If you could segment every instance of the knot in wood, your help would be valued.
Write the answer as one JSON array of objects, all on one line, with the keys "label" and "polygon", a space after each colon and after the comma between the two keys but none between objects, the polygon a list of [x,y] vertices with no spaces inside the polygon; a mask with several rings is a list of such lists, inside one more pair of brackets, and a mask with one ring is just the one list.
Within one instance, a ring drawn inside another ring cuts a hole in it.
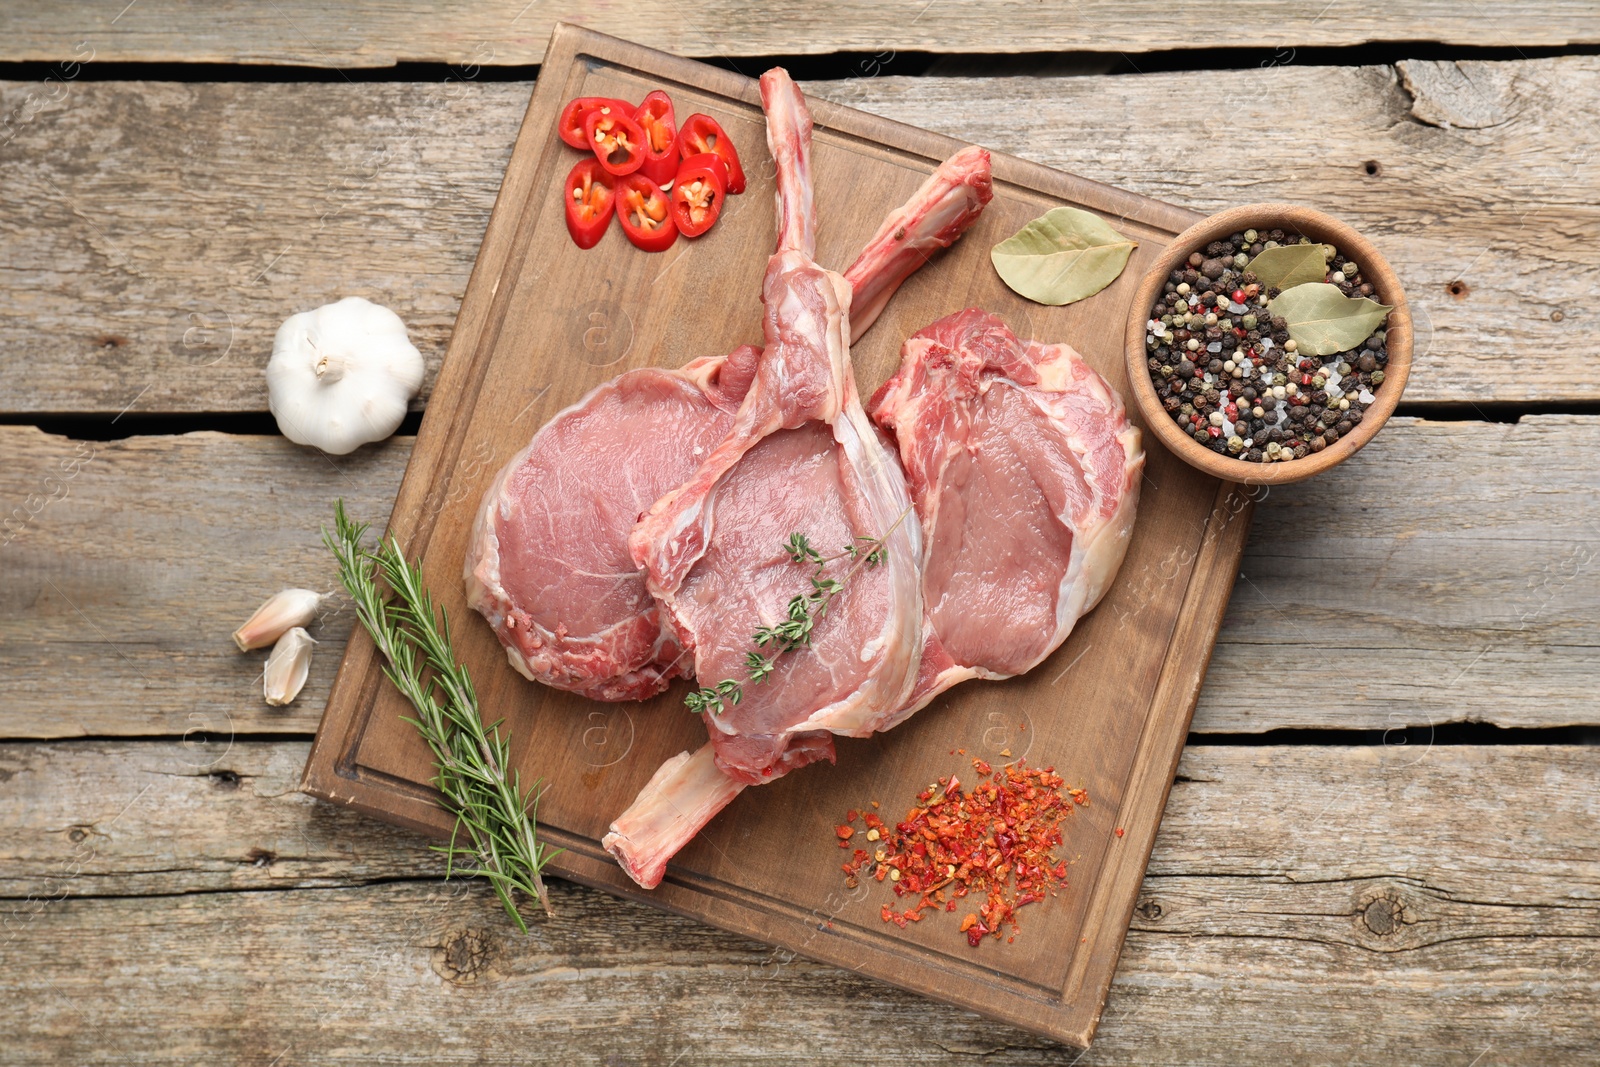
[{"label": "knot in wood", "polygon": [[439,976],[451,984],[464,985],[475,983],[487,972],[495,948],[487,931],[468,928],[450,932],[439,945],[434,948],[432,956],[432,967]]},{"label": "knot in wood", "polygon": [[1163,916],[1164,910],[1161,904],[1153,898],[1147,898],[1136,904],[1136,912],[1147,921],[1157,921]]},{"label": "knot in wood", "polygon": [[1397,933],[1403,923],[1403,906],[1399,900],[1389,896],[1379,896],[1368,903],[1362,912],[1362,921],[1369,932],[1378,937],[1388,937]]}]

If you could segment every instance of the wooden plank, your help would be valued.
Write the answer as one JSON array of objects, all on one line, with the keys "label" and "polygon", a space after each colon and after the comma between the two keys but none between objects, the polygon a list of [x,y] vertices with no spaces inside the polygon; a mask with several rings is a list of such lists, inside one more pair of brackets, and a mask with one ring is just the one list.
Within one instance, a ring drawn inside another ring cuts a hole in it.
[{"label": "wooden plank", "polygon": [[0,899],[49,899],[63,896],[150,896],[234,890],[340,887],[396,878],[444,878],[444,863],[420,836],[311,799],[297,789],[310,743],[298,741],[267,742],[224,740],[205,746],[179,741],[94,741],[0,744],[0,791],[11,813],[0,833]]},{"label": "wooden plank", "polygon": [[[513,1059],[535,1046],[548,1062],[832,1063],[859,1056],[862,1040],[928,1064],[1061,1062],[1063,1051],[1024,1033],[669,915],[556,881],[556,915],[520,938],[482,887],[440,884],[421,840],[292,792],[305,744],[242,743],[208,769],[179,744],[89,742],[0,746],[0,795],[12,816],[0,830],[0,1017],[22,1062],[83,1062],[111,1053],[122,1064],[171,1062],[177,1032],[191,1058],[205,1051],[231,1062],[328,1063],[358,1048],[365,1063],[450,1063]],[[1600,1022],[1600,970],[1594,966],[1600,892],[1599,750],[1591,747],[1231,747],[1196,747],[1185,753],[1091,1061],[1101,1063],[1298,1064],[1325,1061],[1328,1047],[1360,1062],[1539,1064],[1583,1059]]]},{"label": "wooden plank", "polygon": [[[1112,586],[1097,613],[1078,623],[1068,644],[1024,677],[939,698],[932,711],[814,767],[745,793],[671,860],[666,879],[646,894],[600,846],[600,840],[667,761],[706,744],[706,724],[684,714],[680,690],[625,710],[598,711],[591,700],[524,682],[487,625],[458,624],[454,651],[513,738],[508,759],[526,779],[544,781],[539,815],[549,837],[564,848],[551,871],[788,948],[814,944],[815,956],[1080,1046],[1092,1036],[1248,530],[1249,500],[1158,450],[1144,464],[1139,512],[1121,574],[1152,573],[1168,548],[1185,552],[1159,586]],[[555,35],[465,296],[462,314],[393,509],[389,532],[417,561],[441,608],[459,620],[471,612],[460,578],[483,494],[536,427],[627,367],[674,366],[760,335],[759,281],[772,255],[773,171],[760,151],[765,125],[754,80],[595,33],[563,27]],[[1051,919],[1053,948],[1003,945],[984,966],[922,937],[923,927],[879,931],[875,913],[835,903],[833,825],[825,800],[848,793],[914,797],[931,779],[929,761],[938,750],[977,744],[1002,720],[1027,731],[1027,750],[1102,802],[1079,821],[1120,820],[1126,839],[1092,838],[1076,851],[1081,903]],[[862,395],[868,395],[898,367],[900,340],[915,327],[974,304],[996,312],[1026,335],[1075,336],[1080,354],[1117,391],[1127,387],[1121,335],[1129,293],[1168,241],[1197,218],[1183,210],[996,153],[993,198],[965,237],[901,289],[876,330],[849,347]],[[749,188],[708,237],[650,262],[624,241],[577,249],[562,218],[572,151],[548,134],[566,100],[578,95],[635,98],[665,83],[680,110],[712,115],[749,158]],[[430,798],[435,759],[403,719],[411,709],[387,681],[379,652],[359,633],[348,645],[305,774],[307,792],[443,838],[454,825]],[[831,105],[809,146],[817,202],[816,259],[843,263],[961,142]],[[1108,215],[1136,243],[1127,271],[1097,298],[1057,309],[1028,303],[1005,286],[990,268],[988,248],[1062,200]],[[600,762],[580,755],[586,715],[636,716],[640,725],[628,751]],[[590,359],[582,346],[596,314],[631,326],[631,346]],[[782,832],[802,810],[822,833],[791,843]],[[835,912],[828,938],[816,939],[817,914]],[[1117,657],[1074,658],[1115,643]],[[710,309],[706,293],[735,294]]]},{"label": "wooden plank", "polygon": [[[815,86],[825,96],[902,121],[962,137],[1208,213],[1239,204],[1280,200],[1314,205],[1349,222],[1377,244],[1402,278],[1417,325],[1415,359],[1406,401],[1568,400],[1600,397],[1600,382],[1566,387],[1557,376],[1584,377],[1567,355],[1591,361],[1598,349],[1580,335],[1590,294],[1600,282],[1600,264],[1590,251],[1600,236],[1600,177],[1590,165],[1596,136],[1565,102],[1600,94],[1600,57],[1575,57],[1514,63],[1400,63],[1397,68],[1274,68],[1228,73],[1226,119],[1220,127],[1214,74],[1172,74],[1143,77],[995,79],[1003,104],[965,79],[859,78]],[[1249,158],[1223,163],[1213,148],[1219,128],[1251,131]]]},{"label": "wooden plank", "polygon": [[1219,18],[1212,7],[1138,0],[1048,0],[1044,3],[904,0],[891,4],[838,0],[791,9],[727,2],[708,5],[691,20],[662,0],[643,0],[625,8],[568,2],[531,5],[524,0],[394,7],[370,0],[328,8],[309,0],[289,0],[260,7],[243,3],[107,6],[76,0],[58,5],[8,5],[0,19],[1,60],[79,60],[88,55],[98,62],[207,62],[379,68],[410,60],[484,65],[539,63],[554,22],[564,20],[614,35],[644,37],[655,46],[681,55],[729,57],[857,51],[892,58],[896,51],[967,53],[1070,51],[1125,53],[1220,47],[1245,48],[1292,58],[1294,47],[1348,46],[1375,41],[1432,41],[1471,46],[1556,46],[1600,41],[1600,21],[1591,5],[1571,0],[1531,8],[1504,0],[1487,0],[1467,18],[1446,0],[1406,0],[1381,8],[1322,8],[1279,0],[1256,0]]},{"label": "wooden plank", "polygon": [[313,654],[310,682],[290,708],[267,708],[260,695],[265,652],[240,654],[229,636],[270,594],[288,586],[337,590],[336,571],[318,536],[321,523],[331,523],[334,499],[344,498],[352,512],[384,520],[411,444],[404,439],[332,460],[279,439],[206,433],[105,442],[70,441],[25,427],[3,427],[0,476],[7,511],[0,524],[0,736],[55,736],[78,734],[192,735],[196,743],[220,743],[237,733],[307,733],[315,728],[353,618],[346,599],[337,600],[313,631],[325,644]]},{"label": "wooden plank", "polygon": [[[1193,723],[1198,732],[1250,732],[1289,727],[1379,729],[1470,720],[1512,726],[1595,724],[1599,634],[1592,607],[1600,593],[1596,523],[1600,521],[1600,475],[1588,458],[1600,450],[1600,418],[1538,415],[1512,425],[1395,419],[1373,445],[1328,477],[1276,490],[1257,506],[1254,530]],[[336,576],[316,533],[340,496],[354,513],[383,524],[411,447],[407,438],[331,461],[273,438],[201,434],[82,444],[21,427],[0,427],[0,503],[0,672],[0,737],[311,732],[318,721],[352,620],[342,599],[319,625],[310,683],[288,709],[269,709],[256,694],[263,653],[239,655],[227,636],[269,592],[291,584],[334,590]],[[1287,700],[1278,664],[1300,665]]]},{"label": "wooden plank", "polygon": [[[1,320],[0,408],[7,412],[265,411],[263,368],[278,324],[290,313],[354,292],[397,309],[434,369],[442,355],[530,87],[527,83],[360,84],[189,84],[79,81],[51,90],[32,83],[0,83],[0,114],[25,109],[5,157],[0,245],[13,312]],[[1582,163],[1600,149],[1600,133],[1581,107],[1600,90],[1600,57],[1569,57],[1520,63],[1402,64],[1413,97],[1394,68],[1277,68],[1230,73],[1230,113],[1273,155],[1272,167],[1215,157],[1210,73],[1101,78],[860,78],[807,86],[821,96],[1205,211],[1247,201],[1285,199],[1323,206],[1375,237],[1406,283],[1420,331],[1408,401],[1596,400],[1600,381],[1585,369],[1600,355],[1587,312],[1600,277],[1591,251],[1600,235],[1600,176]]]}]

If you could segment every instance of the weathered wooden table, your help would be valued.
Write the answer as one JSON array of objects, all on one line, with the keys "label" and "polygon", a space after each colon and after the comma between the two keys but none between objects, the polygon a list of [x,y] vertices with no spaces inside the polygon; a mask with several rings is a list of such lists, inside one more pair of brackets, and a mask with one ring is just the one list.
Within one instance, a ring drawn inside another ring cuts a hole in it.
[{"label": "weathered wooden table", "polygon": [[552,21],[560,16],[752,73],[779,55],[820,95],[1196,208],[1284,198],[1333,210],[1378,240],[1404,278],[1420,321],[1418,363],[1402,415],[1356,462],[1263,502],[1096,1045],[1081,1062],[1269,1063],[1339,1061],[1459,1064],[1593,1062],[1600,1044],[1600,384],[1595,302],[1600,286],[1599,8],[1568,0],[1533,11],[1505,1],[1218,5],[1144,0],[673,5],[494,2],[409,15],[372,0],[249,5],[73,0],[0,9],[0,633],[0,1063],[514,1063],[1073,1062],[1077,1053],[836,970],[559,882],[556,918],[519,937],[481,886],[449,882],[425,843],[294,791],[351,616],[326,618],[310,686],[288,710],[258,699],[259,656],[237,655],[226,635],[273,588],[335,583],[316,533],[336,496],[381,522],[411,448],[406,436],[333,462],[285,443],[266,414],[261,369],[286,314],[355,293],[397,309],[436,370]]}]

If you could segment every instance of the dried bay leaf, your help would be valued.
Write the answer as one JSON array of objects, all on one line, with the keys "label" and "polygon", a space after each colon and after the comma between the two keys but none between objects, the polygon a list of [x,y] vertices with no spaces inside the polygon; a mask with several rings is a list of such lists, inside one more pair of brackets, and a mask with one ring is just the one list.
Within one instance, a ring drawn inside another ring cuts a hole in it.
[{"label": "dried bay leaf", "polygon": [[1276,288],[1286,290],[1304,283],[1323,282],[1327,275],[1327,263],[1326,246],[1319,243],[1308,243],[1268,248],[1250,260],[1244,270],[1254,274],[1263,288]]},{"label": "dried bay leaf", "polygon": [[1125,238],[1095,214],[1071,207],[1059,207],[1030,222],[1010,238],[994,246],[990,257],[998,273],[1008,286],[1021,296],[1039,303],[1054,306],[1065,305],[1096,294],[1120,276],[1136,243]]},{"label": "dried bay leaf", "polygon": [[1301,352],[1324,356],[1355,349],[1382,324],[1391,307],[1363,297],[1347,298],[1335,285],[1319,282],[1302,284],[1286,290],[1268,304],[1269,313],[1284,318],[1289,333]]}]

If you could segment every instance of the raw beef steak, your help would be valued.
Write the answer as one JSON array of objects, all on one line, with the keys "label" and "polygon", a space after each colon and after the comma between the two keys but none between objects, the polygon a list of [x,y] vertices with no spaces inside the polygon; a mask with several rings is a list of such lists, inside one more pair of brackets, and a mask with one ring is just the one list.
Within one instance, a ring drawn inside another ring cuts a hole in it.
[{"label": "raw beef steak", "polygon": [[915,691],[895,721],[926,705],[936,694],[968,678],[1001,679],[1026,672],[1055,650],[1106,591],[1121,564],[1132,529],[1144,459],[1138,431],[1127,420],[1120,397],[1070,346],[1018,339],[996,316],[973,308],[938,320],[906,341],[899,370],[875,395],[870,406],[875,421],[894,436],[924,531],[922,569],[925,644]]},{"label": "raw beef steak", "polygon": [[468,602],[489,620],[515,668],[530,679],[602,700],[638,700],[657,694],[690,666],[669,631],[662,631],[657,601],[648,593],[628,551],[626,533],[651,503],[686,479],[728,432],[752,375],[759,351],[747,345],[727,356],[697,359],[679,370],[639,369],[622,374],[555,416],[501,472],[479,506],[465,566]]}]

